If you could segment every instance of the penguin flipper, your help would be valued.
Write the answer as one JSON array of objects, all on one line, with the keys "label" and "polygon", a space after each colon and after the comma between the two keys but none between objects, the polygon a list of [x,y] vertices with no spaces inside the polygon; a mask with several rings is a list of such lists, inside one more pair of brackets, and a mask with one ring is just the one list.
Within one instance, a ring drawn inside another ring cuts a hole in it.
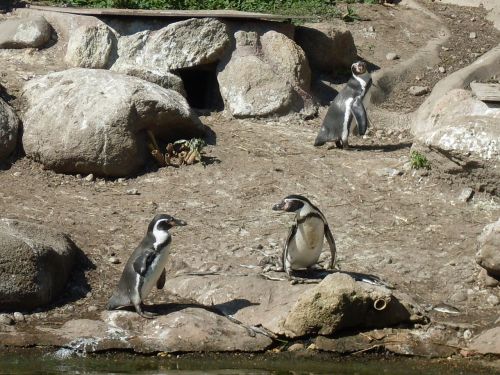
[{"label": "penguin flipper", "polygon": [[329,226],[325,222],[324,229],[324,233],[330,248],[331,257],[330,261],[328,265],[328,269],[333,269],[336,257],[336,246],[335,241],[333,235],[330,230]]},{"label": "penguin flipper", "polygon": [[286,239],[284,245],[282,256],[283,269],[284,269],[288,276],[290,276],[292,271],[289,263],[287,260],[288,256],[288,252],[289,244],[291,240],[296,233],[297,229],[297,223],[294,223],[290,228]]},{"label": "penguin flipper", "polygon": [[166,271],[164,268],[160,276],[157,281],[156,285],[157,289],[163,289],[164,286],[166,281]]},{"label": "penguin flipper", "polygon": [[136,273],[144,277],[146,274],[149,267],[153,262],[156,256],[156,253],[151,249],[146,251],[133,262],[133,268]]},{"label": "penguin flipper", "polygon": [[358,131],[359,135],[364,135],[366,132],[368,124],[367,115],[362,100],[363,99],[359,97],[354,100],[351,108],[351,112],[353,115],[356,121],[358,127]]}]

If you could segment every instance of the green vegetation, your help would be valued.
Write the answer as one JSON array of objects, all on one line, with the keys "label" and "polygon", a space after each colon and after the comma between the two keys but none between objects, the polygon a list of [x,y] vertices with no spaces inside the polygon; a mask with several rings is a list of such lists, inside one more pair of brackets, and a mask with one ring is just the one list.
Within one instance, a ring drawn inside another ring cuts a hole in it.
[{"label": "green vegetation", "polygon": [[412,169],[422,169],[422,168],[426,169],[430,169],[430,163],[426,157],[426,156],[417,151],[412,151],[410,155],[410,162]]},{"label": "green vegetation", "polygon": [[[194,10],[227,9],[252,12],[273,13],[295,16],[316,16],[322,19],[329,19],[337,17],[343,17],[344,6],[340,9],[335,6],[341,3],[347,3],[351,4],[356,3],[374,3],[378,0],[53,0],[52,2],[60,5],[64,4],[77,7],[119,8],[142,9],[174,9]],[[346,21],[352,21],[358,19],[355,9],[348,7],[345,17]]]}]

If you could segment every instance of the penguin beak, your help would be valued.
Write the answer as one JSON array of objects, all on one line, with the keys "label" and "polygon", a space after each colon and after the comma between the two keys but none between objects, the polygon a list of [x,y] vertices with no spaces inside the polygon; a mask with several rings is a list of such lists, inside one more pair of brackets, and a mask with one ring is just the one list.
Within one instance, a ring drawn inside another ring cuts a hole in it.
[{"label": "penguin beak", "polygon": [[278,203],[273,206],[272,209],[274,211],[283,211],[285,210],[286,202],[284,201],[282,201]]},{"label": "penguin beak", "polygon": [[185,226],[188,224],[184,221],[179,219],[175,219],[175,218],[170,222],[171,226]]}]

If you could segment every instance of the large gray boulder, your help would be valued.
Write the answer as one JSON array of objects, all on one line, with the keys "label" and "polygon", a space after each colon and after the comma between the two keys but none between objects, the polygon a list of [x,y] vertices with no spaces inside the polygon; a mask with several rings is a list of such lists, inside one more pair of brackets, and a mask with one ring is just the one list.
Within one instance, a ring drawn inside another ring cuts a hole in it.
[{"label": "large gray boulder", "polygon": [[413,128],[420,142],[435,149],[459,156],[472,155],[485,160],[500,160],[500,106],[485,103],[473,97],[472,92],[461,89],[454,89],[432,104],[432,108],[425,122]]},{"label": "large gray boulder", "polygon": [[65,57],[65,62],[72,67],[92,68],[99,69],[107,67],[113,47],[116,46],[116,38],[113,32],[104,24],[96,25],[83,25],[72,31],[68,42],[67,51]]},{"label": "large gray boulder", "polygon": [[225,108],[235,117],[262,117],[274,115],[283,115],[293,112],[301,112],[305,115],[312,115],[315,110],[312,104],[309,92],[311,72],[303,51],[289,38],[274,31],[269,31],[259,37],[256,32],[236,31],[235,36],[235,49],[230,57],[219,66],[218,80],[221,94],[225,104]]},{"label": "large gray boulder", "polygon": [[[402,304],[387,288],[356,281],[349,275],[337,273],[328,276],[317,286],[306,291],[294,305],[282,325],[288,337],[300,337],[318,334],[325,335],[330,335],[341,330],[352,329],[363,329],[372,327],[379,328],[392,326],[401,323],[408,323],[412,314],[410,309]],[[382,308],[385,304],[385,308],[379,310],[374,307]]]},{"label": "large gray boulder", "polygon": [[199,66],[214,63],[219,61],[229,46],[229,38],[225,24],[215,19],[206,18],[190,19],[173,23],[159,30],[153,31],[148,30],[127,36],[120,37],[118,43],[118,58],[114,65],[138,65],[168,71]]},{"label": "large gray boulder", "polygon": [[186,93],[182,79],[178,76],[172,73],[142,66],[122,65],[116,65],[112,67],[112,70],[128,75],[132,76],[154,83],[166,89],[171,89],[178,92],[183,96],[186,97]]},{"label": "large gray boulder", "polygon": [[315,71],[328,74],[334,73],[336,69],[349,68],[353,62],[357,59],[357,51],[351,31],[340,21],[335,23],[312,23],[297,27],[295,35],[295,42],[303,49],[312,68]]},{"label": "large gray boulder", "polygon": [[497,221],[486,226],[478,239],[478,251],[476,255],[476,262],[487,271],[488,275],[492,276],[500,280],[500,218]]},{"label": "large gray boulder", "polygon": [[14,49],[23,48],[38,48],[42,47],[48,43],[51,37],[52,29],[50,25],[43,16],[34,17],[13,19],[8,19],[0,22],[0,48],[10,48]]},{"label": "large gray boulder", "polygon": [[22,96],[28,105],[23,117],[24,125],[23,146],[28,157],[40,162],[47,168],[63,173],[90,173],[106,176],[126,176],[137,172],[144,164],[149,156],[147,130],[152,131],[158,138],[167,140],[180,138],[201,137],[205,135],[205,128],[190,108],[184,97],[176,92],[137,78],[105,70],[77,68],[50,74],[31,80],[24,88]]},{"label": "large gray boulder", "polygon": [[33,309],[48,304],[59,296],[65,287],[73,266],[75,257],[75,247],[71,240],[64,234],[40,225],[7,219],[0,219],[0,310],[18,310]]},{"label": "large gray boulder", "polygon": [[5,103],[0,97],[0,163],[13,152],[16,146],[18,137],[18,132],[19,120],[14,112],[7,103]]},{"label": "large gray boulder", "polygon": [[471,344],[469,345],[468,349],[476,353],[487,355],[500,355],[500,327],[497,326],[483,332],[472,340]]}]

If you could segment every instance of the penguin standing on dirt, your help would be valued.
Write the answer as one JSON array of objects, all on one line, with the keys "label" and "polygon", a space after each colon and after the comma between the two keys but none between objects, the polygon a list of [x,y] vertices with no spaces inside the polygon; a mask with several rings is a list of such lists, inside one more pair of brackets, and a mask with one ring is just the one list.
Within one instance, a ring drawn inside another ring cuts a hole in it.
[{"label": "penguin standing on dirt", "polygon": [[346,86],[341,90],[330,105],[314,144],[314,146],[320,146],[329,141],[334,141],[338,148],[348,147],[349,128],[353,115],[355,119],[358,127],[358,133],[363,136],[366,131],[368,123],[367,115],[363,103],[363,98],[367,91],[371,85],[371,76],[367,69],[366,62],[359,61],[351,65],[352,76],[348,81]]},{"label": "penguin standing on dirt", "polygon": [[331,258],[327,269],[332,269],[336,255],[336,247],[334,239],[326,219],[322,212],[306,198],[300,195],[289,195],[280,202],[274,205],[272,209],[275,211],[282,211],[295,213],[295,222],[292,226],[285,241],[284,247],[282,255],[283,267],[289,277],[293,277],[293,271],[308,268],[316,264],[320,256],[323,246],[323,239],[325,236],[330,248]]},{"label": "penguin standing on dirt", "polygon": [[165,266],[169,252],[171,241],[171,236],[168,230],[174,226],[183,226],[187,224],[184,221],[176,219],[170,215],[162,214],[158,214],[153,218],[148,227],[146,235],[127,261],[123,271],[117,288],[110,299],[107,306],[108,310],[112,310],[121,307],[133,305],[137,313],[144,318],[154,318],[153,314],[143,311],[142,307],[144,300],[150,292],[155,284],[158,289],[162,289],[165,283]]}]

